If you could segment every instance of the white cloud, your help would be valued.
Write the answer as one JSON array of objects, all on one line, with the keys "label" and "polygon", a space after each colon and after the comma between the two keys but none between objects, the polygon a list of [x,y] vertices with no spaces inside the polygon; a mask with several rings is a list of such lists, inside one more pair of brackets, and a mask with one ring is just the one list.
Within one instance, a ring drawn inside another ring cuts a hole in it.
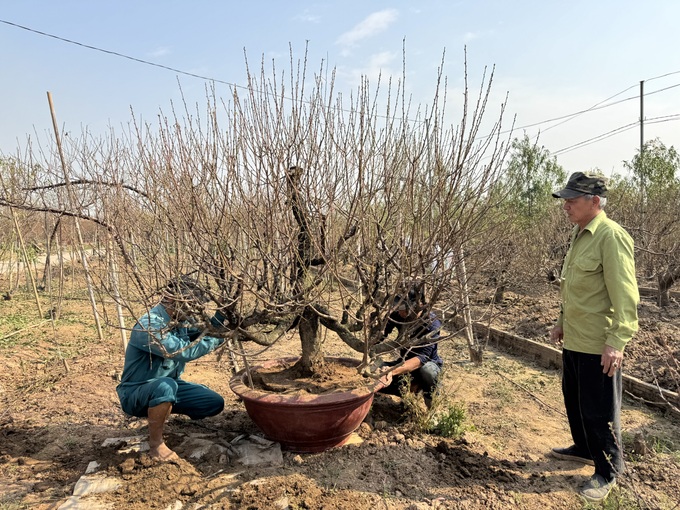
[{"label": "white cloud", "polygon": [[157,58],[165,56],[171,53],[170,48],[166,47],[159,47],[147,53],[147,56],[151,58]]},{"label": "white cloud", "polygon": [[480,37],[481,36],[477,33],[471,32],[466,32],[463,36],[463,41],[467,43],[467,42],[471,41]]},{"label": "white cloud", "polygon": [[295,16],[294,19],[300,21],[310,23],[320,23],[321,19],[321,16],[313,14],[306,8],[303,12]]},{"label": "white cloud", "polygon": [[358,86],[361,82],[361,78],[367,78],[372,85],[377,85],[379,76],[383,78],[383,84],[389,76],[395,74],[393,69],[390,66],[398,56],[395,52],[385,51],[384,52],[376,53],[370,56],[366,65],[359,68],[355,68],[341,72],[352,86]]},{"label": "white cloud", "polygon": [[398,11],[394,9],[386,9],[371,14],[355,26],[349,31],[344,33],[337,39],[336,44],[348,47],[355,46],[359,41],[373,36],[386,30],[398,17]]},{"label": "white cloud", "polygon": [[372,83],[377,83],[378,76],[386,77],[394,73],[390,67],[390,64],[395,60],[396,56],[395,52],[385,51],[371,55],[368,65],[363,74],[369,78]]}]

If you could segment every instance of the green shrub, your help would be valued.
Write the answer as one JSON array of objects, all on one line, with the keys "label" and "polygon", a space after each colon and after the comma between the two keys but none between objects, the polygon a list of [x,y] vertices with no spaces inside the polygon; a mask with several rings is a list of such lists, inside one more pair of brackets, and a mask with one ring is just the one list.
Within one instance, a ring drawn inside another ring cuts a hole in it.
[{"label": "green shrub", "polygon": [[453,404],[447,406],[445,412],[438,415],[434,428],[432,431],[444,437],[448,437],[457,438],[463,435],[467,428],[466,422],[467,420],[466,410],[463,404],[455,401]]},{"label": "green shrub", "polygon": [[[416,394],[410,391],[412,380],[411,376],[407,374],[400,382],[400,393],[406,412],[406,418],[413,426],[416,431],[435,434],[445,437],[458,438],[468,429],[466,409],[464,403],[454,401],[452,396],[445,391],[443,385],[439,386],[433,395],[429,409],[426,405],[420,393]],[[439,375],[441,381],[444,372]]]}]

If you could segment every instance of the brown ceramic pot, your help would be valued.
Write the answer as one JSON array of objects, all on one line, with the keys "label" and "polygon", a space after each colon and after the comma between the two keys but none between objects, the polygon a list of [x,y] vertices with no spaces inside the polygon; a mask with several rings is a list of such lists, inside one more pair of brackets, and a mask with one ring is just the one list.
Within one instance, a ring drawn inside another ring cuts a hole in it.
[{"label": "brown ceramic pot", "polygon": [[[319,452],[344,444],[365,418],[373,401],[374,391],[370,388],[357,389],[350,391],[318,395],[309,394],[301,395],[289,395],[273,393],[251,388],[247,385],[247,374],[242,369],[230,381],[231,390],[243,400],[248,414],[253,421],[269,439],[280,443],[284,449],[296,452]],[[299,358],[283,358],[269,361],[259,366],[265,368],[284,364],[288,365],[294,363]],[[354,366],[358,365],[359,361],[349,358],[326,358],[330,361],[337,361]]]}]

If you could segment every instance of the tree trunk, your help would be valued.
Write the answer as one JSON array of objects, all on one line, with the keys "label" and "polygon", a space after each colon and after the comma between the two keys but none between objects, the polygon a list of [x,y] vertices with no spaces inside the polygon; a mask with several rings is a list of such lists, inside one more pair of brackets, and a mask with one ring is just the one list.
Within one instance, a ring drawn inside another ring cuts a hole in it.
[{"label": "tree trunk", "polygon": [[495,279],[496,286],[493,299],[495,303],[502,303],[504,300],[504,295],[506,287],[506,276],[504,270],[499,273]]},{"label": "tree trunk", "polygon": [[465,254],[462,244],[459,249],[459,260],[456,266],[457,276],[460,289],[461,300],[463,304],[463,314],[465,326],[464,331],[468,346],[471,361],[478,365],[482,364],[484,347],[475,337],[473,330],[470,308],[469,292],[467,282],[467,272],[465,262]]},{"label": "tree trunk", "polygon": [[[287,178],[288,194],[293,215],[298,226],[297,262],[292,271],[291,277],[296,294],[302,295],[312,258],[312,242],[310,224],[300,191],[300,181],[303,171],[301,167],[293,166],[288,169]],[[306,304],[299,319],[298,330],[301,342],[302,356],[296,365],[295,370],[299,376],[307,377],[319,373],[324,365],[322,342],[318,334],[319,326],[319,317],[309,304]]]},{"label": "tree trunk", "polygon": [[300,337],[302,350],[302,355],[297,364],[297,368],[301,376],[310,376],[319,372],[324,367],[324,359],[322,341],[319,335],[319,319],[317,314],[308,306],[304,310],[300,318],[298,329]]},{"label": "tree trunk", "polygon": [[675,267],[670,267],[662,274],[658,275],[658,293],[657,300],[658,306],[663,307],[670,305],[670,288],[680,277],[680,266]]}]

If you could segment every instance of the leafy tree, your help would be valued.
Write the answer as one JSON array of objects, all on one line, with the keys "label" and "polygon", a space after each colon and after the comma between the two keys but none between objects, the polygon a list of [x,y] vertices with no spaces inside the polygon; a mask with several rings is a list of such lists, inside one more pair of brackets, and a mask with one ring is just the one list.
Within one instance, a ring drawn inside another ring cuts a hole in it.
[{"label": "leafy tree", "polygon": [[624,166],[633,173],[633,182],[637,184],[643,195],[643,200],[656,198],[657,195],[665,193],[670,188],[677,186],[679,182],[677,177],[678,169],[680,169],[680,156],[673,146],[667,148],[658,138],[645,143],[642,150],[637,153],[631,162],[624,162]]},{"label": "leafy tree", "polygon": [[509,204],[523,220],[531,222],[540,220],[544,213],[554,205],[550,193],[564,182],[566,175],[564,169],[556,162],[556,157],[551,155],[548,150],[534,142],[525,134],[522,139],[515,138],[512,143],[508,161],[506,166],[504,182]]},{"label": "leafy tree", "polygon": [[680,180],[677,175],[680,168],[680,157],[673,146],[667,148],[660,140],[656,139],[645,143],[642,150],[635,155],[631,162],[624,162],[624,166],[632,172],[631,184],[621,186],[621,196],[627,204],[629,225],[635,239],[637,251],[636,259],[642,274],[657,281],[658,287],[658,303],[662,306],[669,304],[669,289],[680,277],[680,219],[677,213],[680,202]]},{"label": "leafy tree", "polygon": [[533,141],[526,134],[521,138],[515,138],[512,142],[502,178],[493,193],[501,206],[495,213],[504,216],[504,230],[496,233],[496,244],[494,257],[491,261],[489,280],[495,288],[494,302],[502,301],[504,292],[510,284],[535,286],[537,274],[552,274],[554,279],[555,265],[552,259],[558,258],[562,250],[562,245],[555,245],[556,240],[561,243],[565,236],[555,233],[561,223],[562,217],[557,213],[555,200],[551,196],[552,191],[563,184],[566,173],[546,148]]}]

